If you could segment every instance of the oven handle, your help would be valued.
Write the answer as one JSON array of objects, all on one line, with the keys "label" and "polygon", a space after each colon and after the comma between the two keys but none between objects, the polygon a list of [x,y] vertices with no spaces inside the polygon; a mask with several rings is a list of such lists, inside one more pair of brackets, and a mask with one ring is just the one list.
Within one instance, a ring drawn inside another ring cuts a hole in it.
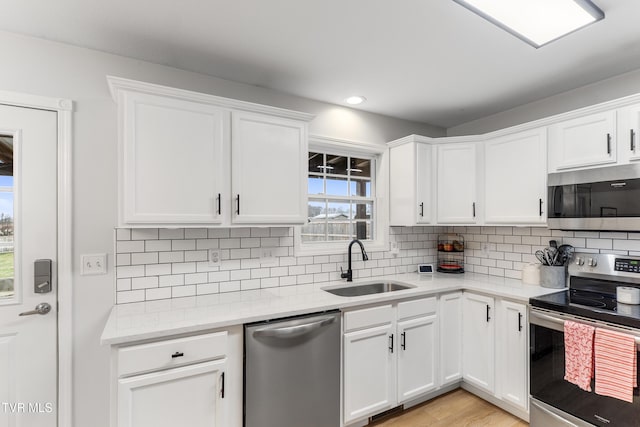
[{"label": "oven handle", "polygon": [[570,320],[585,324],[599,328],[616,331],[622,333],[634,336],[636,345],[640,345],[640,331],[633,329],[621,327],[617,327],[605,322],[595,321],[582,317],[564,314],[547,312],[536,308],[530,307],[529,314],[529,320],[530,324],[536,325],[562,332],[564,332],[564,324],[565,320]]}]

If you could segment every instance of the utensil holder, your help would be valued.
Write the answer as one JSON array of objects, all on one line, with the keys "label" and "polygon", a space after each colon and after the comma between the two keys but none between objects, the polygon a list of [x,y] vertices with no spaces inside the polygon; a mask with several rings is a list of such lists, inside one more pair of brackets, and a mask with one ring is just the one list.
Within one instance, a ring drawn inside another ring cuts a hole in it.
[{"label": "utensil holder", "polygon": [[540,286],[548,288],[562,288],[566,287],[566,266],[552,266],[540,265]]}]

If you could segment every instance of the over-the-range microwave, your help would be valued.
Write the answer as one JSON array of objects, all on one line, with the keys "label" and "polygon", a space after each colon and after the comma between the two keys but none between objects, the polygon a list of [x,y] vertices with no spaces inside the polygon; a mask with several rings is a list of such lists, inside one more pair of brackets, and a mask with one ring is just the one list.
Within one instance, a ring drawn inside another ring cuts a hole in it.
[{"label": "over-the-range microwave", "polygon": [[640,164],[596,168],[584,170],[548,174],[548,226],[553,229],[570,230],[631,231],[640,232]]}]

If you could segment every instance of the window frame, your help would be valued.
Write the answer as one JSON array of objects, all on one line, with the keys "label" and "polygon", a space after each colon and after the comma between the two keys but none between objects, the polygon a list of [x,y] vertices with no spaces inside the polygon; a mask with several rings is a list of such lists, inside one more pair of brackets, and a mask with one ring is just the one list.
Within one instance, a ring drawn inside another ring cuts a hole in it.
[{"label": "window frame", "polygon": [[[389,230],[387,197],[388,185],[388,150],[386,145],[354,141],[310,135],[308,152],[316,152],[362,158],[370,158],[374,159],[371,175],[373,181],[371,199],[373,203],[372,222],[373,240],[367,240],[365,244],[367,251],[378,251],[387,250]],[[301,237],[301,226],[295,226],[294,231],[294,248],[296,256],[304,256],[337,254],[345,252],[349,241],[344,240],[340,241],[307,242],[303,243]]]}]

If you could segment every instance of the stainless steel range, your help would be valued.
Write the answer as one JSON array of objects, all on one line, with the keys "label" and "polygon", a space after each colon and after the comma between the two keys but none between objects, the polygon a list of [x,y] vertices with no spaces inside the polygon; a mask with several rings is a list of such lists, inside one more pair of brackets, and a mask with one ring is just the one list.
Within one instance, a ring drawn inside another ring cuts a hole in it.
[{"label": "stainless steel range", "polygon": [[569,267],[568,290],[530,299],[530,391],[531,397],[530,414],[532,427],[571,426],[640,426],[640,398],[637,387],[633,393],[633,402],[631,403],[585,391],[564,380],[565,367],[564,322],[570,320],[601,328],[619,331],[636,337],[636,351],[640,342],[640,304],[624,304],[618,301],[617,294],[618,287],[631,288],[620,290],[635,294],[640,287],[640,257],[604,254],[575,253]]}]

